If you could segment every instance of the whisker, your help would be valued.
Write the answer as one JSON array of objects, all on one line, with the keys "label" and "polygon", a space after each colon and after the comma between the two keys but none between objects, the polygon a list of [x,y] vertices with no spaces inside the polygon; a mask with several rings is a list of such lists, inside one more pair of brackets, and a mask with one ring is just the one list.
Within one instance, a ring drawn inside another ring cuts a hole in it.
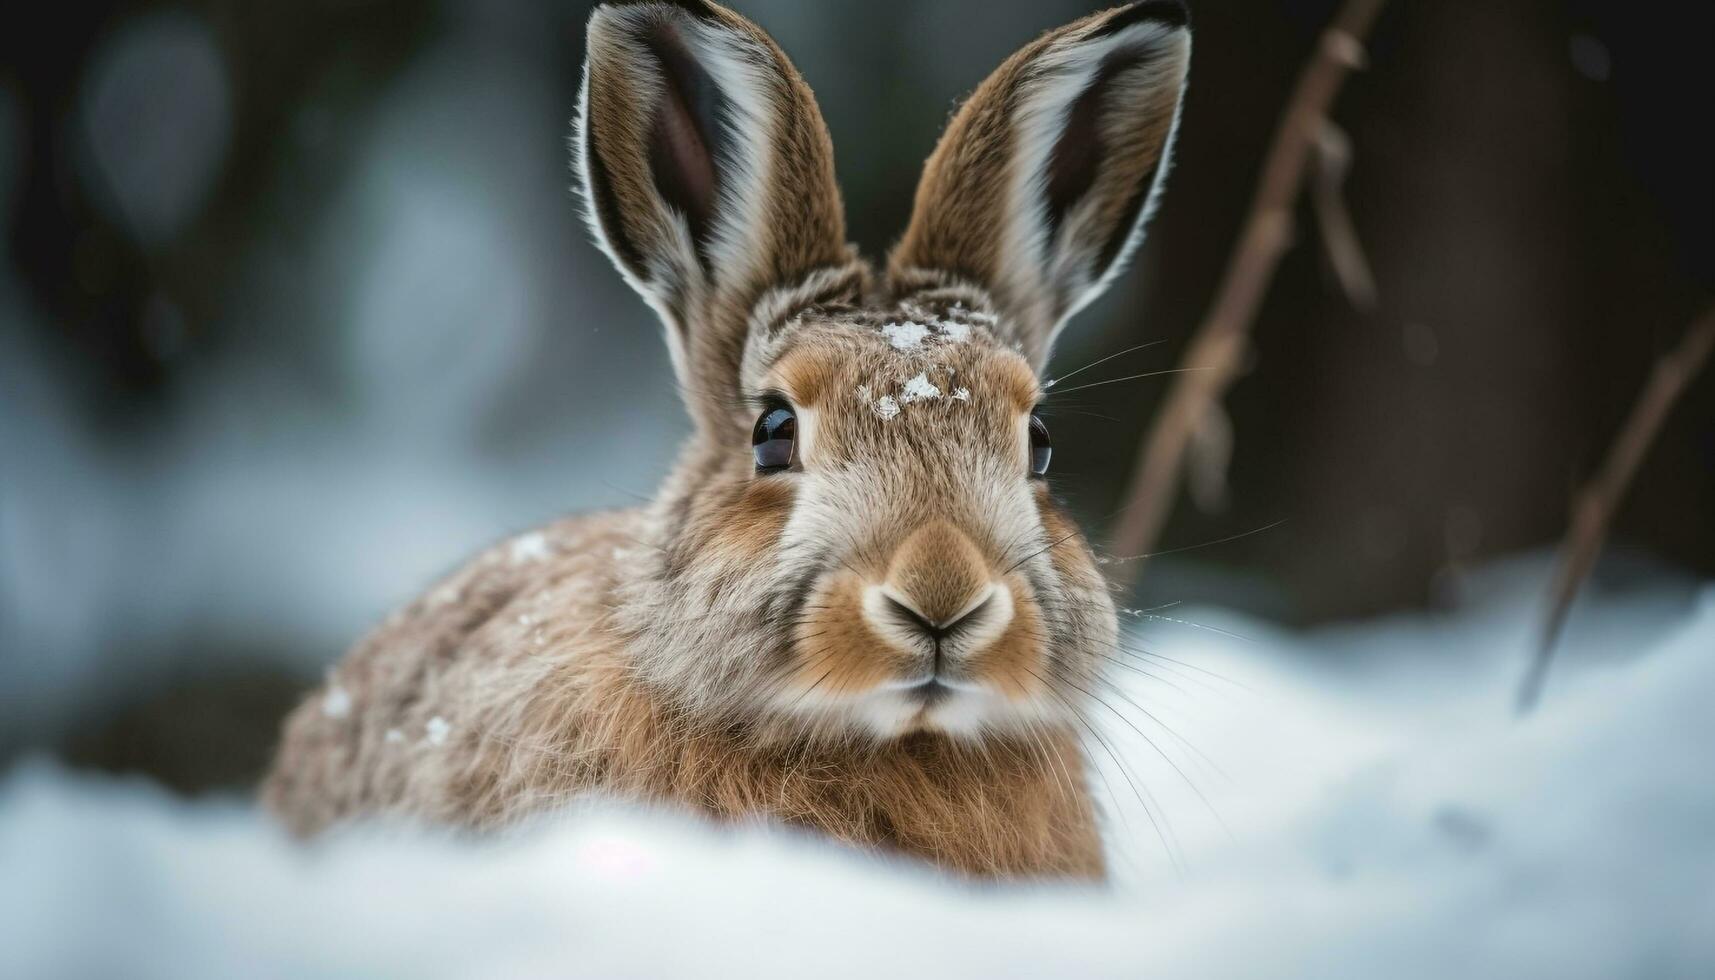
[{"label": "whisker", "polygon": [[1177,374],[1206,372],[1214,369],[1200,367],[1166,369],[1088,383],[1063,390],[1055,390],[1049,394],[1056,395],[1062,395],[1107,385],[1130,381]]},{"label": "whisker", "polygon": [[1098,419],[1115,423],[1121,422],[1119,418],[1095,412],[1070,409],[1063,406],[1056,406],[1051,413],[1047,412],[1041,413],[1046,416],[1055,417],[1070,415],[1074,415]]},{"label": "whisker", "polygon": [[[1159,727],[1203,763],[1224,779],[1230,782],[1230,777],[1214,760],[1155,714],[1133,699],[1121,688],[1108,681],[1106,687],[1128,705],[1143,714],[1145,718]],[[1192,790],[1201,794],[1197,787],[1191,785]],[[1219,813],[1215,814],[1218,823],[1220,819]]]},{"label": "whisker", "polygon": [[1133,672],[1165,685],[1183,694],[1190,693],[1167,678],[1126,662],[1118,656],[1111,652],[1097,651],[1097,655],[1107,660],[1116,666]]},{"label": "whisker", "polygon": [[1254,694],[1258,693],[1255,689],[1235,679],[1205,667],[1170,657],[1142,647],[1130,647],[1122,643],[1116,645],[1119,650],[1137,656],[1149,658],[1201,673]]},{"label": "whisker", "polygon": [[[1091,735],[1108,755],[1130,787],[1144,811],[1176,872],[1183,875],[1185,869],[1174,844],[1169,842],[1169,834],[1164,831],[1165,811],[1158,821],[1155,810],[1159,808],[1159,802],[1152,805],[1153,796],[1140,788],[1124,762],[1100,733],[1054,686],[1029,667],[1024,669],[1031,674],[1072,713],[1074,717]],[[1095,768],[1106,785],[1107,781],[1100,767]]]},{"label": "whisker", "polygon": [[1009,574],[1028,561],[1078,536],[1081,532],[1076,529],[1057,539],[1040,549],[1025,556],[1007,568],[1002,576]]},{"label": "whisker", "polygon": [[1202,630],[1250,643],[1258,642],[1252,638],[1220,628],[1206,625],[1183,619],[1153,614],[1141,609],[1121,609],[1120,613],[1136,619],[1145,619],[1153,621],[1167,622]]},{"label": "whisker", "polygon": [[1044,391],[1048,391],[1067,379],[1085,371],[1122,356],[1165,343],[1165,338],[1153,341],[1142,343],[1113,354],[1108,355],[1065,374],[1046,381],[1043,385]]},{"label": "whisker", "polygon": [[1110,557],[1106,559],[1108,563],[1116,564],[1147,559],[1191,551],[1226,543],[1275,529],[1286,523],[1286,519],[1281,519],[1266,525],[1247,531],[1194,545],[1164,550],[1127,557]]},{"label": "whisker", "polygon": [[[1159,756],[1173,769],[1210,812],[1217,822],[1225,829],[1225,823],[1199,787],[1163,749],[1135,723],[1103,698],[1062,676],[1061,680],[1095,701],[1132,729]],[[1163,724],[1149,712],[1115,689],[1128,704],[1159,724]],[[1163,725],[1161,726],[1172,734],[1172,730]]]},{"label": "whisker", "polygon": [[[1049,682],[1027,666],[1026,671],[1036,678],[1051,695],[1064,706],[1073,719],[1089,733],[1112,761],[1130,786],[1170,861],[1174,861],[1173,849],[1164,835],[1150,807],[1112,749],[1072,703]],[[1126,809],[1102,767],[1093,764],[1090,769],[1094,771],[1114,805],[1114,812],[1118,814],[1129,838],[1134,835]]]}]

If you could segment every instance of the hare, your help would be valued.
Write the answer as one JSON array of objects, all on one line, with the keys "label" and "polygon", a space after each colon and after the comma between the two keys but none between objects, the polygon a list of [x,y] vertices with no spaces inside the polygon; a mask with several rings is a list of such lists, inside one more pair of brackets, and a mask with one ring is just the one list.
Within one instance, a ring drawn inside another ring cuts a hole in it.
[{"label": "hare", "polygon": [[1104,854],[1083,753],[1080,711],[1117,641],[1117,615],[1092,550],[1049,492],[1050,437],[1035,409],[1055,334],[1124,267],[1161,190],[1189,65],[1188,17],[1177,0],[1150,0],[1094,14],[1039,38],[1008,59],[958,110],[926,165],[909,225],[883,270],[872,270],[847,243],[829,136],[809,88],[772,39],[748,20],[709,1],[608,3],[594,10],[572,149],[591,231],[620,273],[658,313],[695,431],[651,505],[565,519],[494,547],[375,629],[289,718],[262,798],[291,831],[305,836],[349,818],[393,816],[479,829],[502,827],[584,793],[679,807],[720,820],[774,820],[972,876],[1103,878]]}]

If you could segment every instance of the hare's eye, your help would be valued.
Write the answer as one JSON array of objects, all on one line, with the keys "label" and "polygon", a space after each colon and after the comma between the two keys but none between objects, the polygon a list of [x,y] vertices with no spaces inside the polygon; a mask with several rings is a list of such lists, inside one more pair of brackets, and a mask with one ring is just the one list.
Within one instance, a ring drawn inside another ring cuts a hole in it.
[{"label": "hare's eye", "polygon": [[1030,418],[1029,431],[1030,437],[1031,471],[1033,476],[1044,476],[1049,468],[1052,452],[1051,440],[1047,427],[1039,416],[1033,413]]},{"label": "hare's eye", "polygon": [[775,405],[766,409],[758,420],[753,431],[753,451],[757,472],[774,472],[786,469],[792,463],[796,436],[796,418],[791,409],[784,405]]}]

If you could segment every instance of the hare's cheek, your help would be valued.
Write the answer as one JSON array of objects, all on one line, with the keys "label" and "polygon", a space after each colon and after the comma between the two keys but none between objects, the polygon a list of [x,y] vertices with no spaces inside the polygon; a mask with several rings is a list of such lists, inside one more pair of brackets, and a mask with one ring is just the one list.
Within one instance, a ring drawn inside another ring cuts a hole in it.
[{"label": "hare's cheek", "polygon": [[796,496],[793,481],[785,479],[747,481],[734,488],[730,499],[711,516],[714,527],[711,544],[724,557],[735,558],[752,567],[775,553],[793,510]]},{"label": "hare's cheek", "polygon": [[867,624],[862,609],[863,583],[853,572],[842,572],[826,577],[805,600],[803,611],[794,627],[787,697],[807,704],[823,698],[839,698],[865,693],[892,679],[900,668],[899,657]]},{"label": "hare's cheek", "polygon": [[1079,526],[1054,502],[1045,485],[1035,487],[1037,516],[1045,536],[1056,544],[1043,555],[1065,585],[1076,588],[1106,591],[1107,583]]},{"label": "hare's cheek", "polygon": [[1014,704],[1030,702],[1049,696],[1048,680],[1049,670],[1046,644],[1049,640],[1040,606],[1022,576],[1015,574],[1008,577],[1004,584],[1012,598],[1013,616],[1002,635],[974,655],[968,668],[975,679]]}]

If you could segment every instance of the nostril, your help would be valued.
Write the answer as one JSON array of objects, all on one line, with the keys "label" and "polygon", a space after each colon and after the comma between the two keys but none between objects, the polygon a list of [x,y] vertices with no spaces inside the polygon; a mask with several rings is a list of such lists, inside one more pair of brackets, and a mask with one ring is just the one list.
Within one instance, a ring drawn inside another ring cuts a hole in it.
[{"label": "nostril", "polygon": [[992,584],[991,567],[982,551],[969,536],[948,521],[933,521],[916,528],[895,549],[883,580],[888,593],[928,622],[938,627],[959,620],[986,595]]},{"label": "nostril", "polygon": [[956,634],[964,627],[979,617],[984,608],[988,606],[993,596],[993,589],[976,598],[967,608],[941,622],[933,621],[909,603],[893,595],[884,595],[890,610],[899,618],[938,642]]},{"label": "nostril", "polygon": [[935,672],[940,673],[943,655],[961,663],[983,651],[1003,636],[1013,620],[1014,606],[1012,593],[1005,584],[990,582],[968,594],[966,601],[952,608],[951,614],[939,619],[931,615],[917,596],[888,584],[872,585],[865,589],[862,601],[862,615],[877,638],[898,653],[918,659],[933,653]]},{"label": "nostril", "polygon": [[936,639],[940,639],[940,630],[930,621],[911,606],[888,595],[886,599],[889,610],[905,622]]}]

